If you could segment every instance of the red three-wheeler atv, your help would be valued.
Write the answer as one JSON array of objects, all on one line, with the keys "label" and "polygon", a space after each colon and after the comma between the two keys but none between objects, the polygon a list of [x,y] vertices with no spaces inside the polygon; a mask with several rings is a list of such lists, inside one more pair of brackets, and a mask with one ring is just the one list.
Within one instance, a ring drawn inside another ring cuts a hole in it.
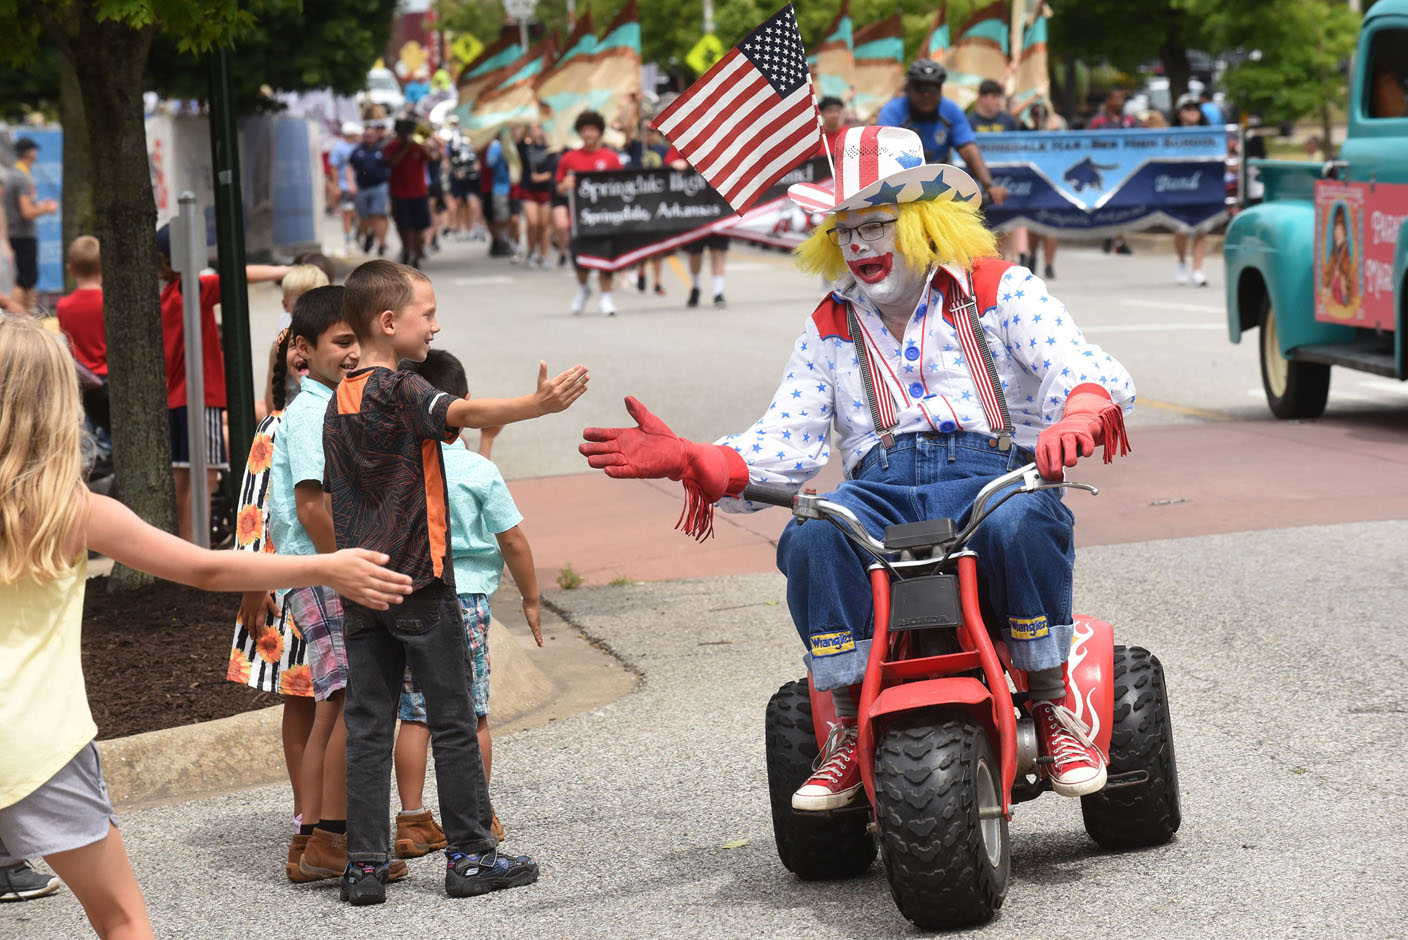
[{"label": "red three-wheeler atv", "polygon": [[[987,516],[1006,499],[1048,488],[1069,487],[1098,492],[1087,484],[1044,481],[1031,463],[994,480],[981,491],[962,530],[947,518],[893,526],[877,541],[846,508],[817,495],[756,483],[744,489],[743,499],[788,507],[800,524],[834,524],[875,560],[869,567],[874,611],[873,640],[859,702],[858,749],[866,797],[842,809],[815,813],[792,809],[792,794],[810,775],[835,717],[830,697],[802,678],[782,686],[768,703],[765,724],[771,810],[779,858],[790,871],[807,880],[857,876],[870,866],[878,846],[895,901],[903,915],[924,929],[977,925],[989,921],[1005,899],[1010,869],[1009,823],[1013,804],[1037,798],[1049,788],[1027,702],[1025,673],[1012,669],[1005,645],[985,624],[974,553],[964,547]],[[1172,732],[1162,666],[1146,649],[1115,645],[1110,624],[1078,614],[1068,667],[1075,700],[1070,705],[1109,762],[1105,789],[1081,798],[1085,829],[1102,848],[1131,848],[1165,843],[1178,830],[1181,814]]]}]

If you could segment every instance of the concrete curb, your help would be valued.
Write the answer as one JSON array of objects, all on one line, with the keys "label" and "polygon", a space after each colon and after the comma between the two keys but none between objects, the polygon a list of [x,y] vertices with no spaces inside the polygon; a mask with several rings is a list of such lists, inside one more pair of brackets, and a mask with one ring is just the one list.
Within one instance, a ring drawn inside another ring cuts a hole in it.
[{"label": "concrete curb", "polygon": [[[281,735],[282,707],[276,706],[206,722],[97,742],[109,793],[115,807],[126,810],[187,799],[205,794],[244,789],[286,780]],[[488,636],[492,659],[491,708],[493,723],[505,725],[547,703],[557,691],[553,680],[538,666],[502,623],[492,620]]]}]

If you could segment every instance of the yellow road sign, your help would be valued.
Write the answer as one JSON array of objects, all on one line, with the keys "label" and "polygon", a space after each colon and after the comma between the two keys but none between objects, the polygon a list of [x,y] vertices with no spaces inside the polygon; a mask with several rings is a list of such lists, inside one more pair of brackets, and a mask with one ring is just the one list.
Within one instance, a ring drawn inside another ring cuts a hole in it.
[{"label": "yellow road sign", "polygon": [[698,73],[702,74],[706,71],[722,57],[726,51],[722,43],[714,34],[710,33],[703,36],[685,57],[686,63]]},{"label": "yellow road sign", "polygon": [[451,51],[456,61],[463,65],[467,65],[480,55],[485,48],[484,43],[471,33],[466,32],[458,35],[451,45]]}]

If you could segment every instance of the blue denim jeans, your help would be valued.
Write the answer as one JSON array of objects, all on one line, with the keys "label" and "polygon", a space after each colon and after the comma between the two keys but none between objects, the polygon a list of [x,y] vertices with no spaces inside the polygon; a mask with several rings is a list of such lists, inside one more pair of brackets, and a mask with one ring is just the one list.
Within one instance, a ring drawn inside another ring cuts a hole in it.
[{"label": "blue denim jeans", "polygon": [[[1060,666],[1067,658],[1072,637],[1073,516],[1056,491],[1014,495],[987,518],[967,545],[978,554],[978,584],[1007,640],[1014,667],[1029,671]],[[880,539],[887,525],[947,517],[963,524],[980,489],[994,478],[1033,460],[1030,451],[1014,446],[1005,454],[990,445],[990,436],[968,432],[903,435],[887,450],[876,446],[828,498],[851,509],[870,532]],[[817,688],[825,690],[862,681],[873,631],[872,599],[867,568],[871,559],[830,523],[814,519],[802,525],[789,523],[778,543],[778,568],[787,576],[787,599],[794,622],[807,650],[805,660]]]}]

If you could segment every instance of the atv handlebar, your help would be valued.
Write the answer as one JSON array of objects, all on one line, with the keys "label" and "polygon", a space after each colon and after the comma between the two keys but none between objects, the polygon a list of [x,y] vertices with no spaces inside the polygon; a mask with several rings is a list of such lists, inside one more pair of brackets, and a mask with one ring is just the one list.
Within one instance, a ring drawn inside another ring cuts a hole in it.
[{"label": "atv handlebar", "polygon": [[[826,519],[841,528],[851,540],[878,560],[884,561],[884,556],[899,554],[872,535],[849,509],[814,493],[793,490],[775,484],[749,483],[740,494],[741,499],[790,509],[799,522],[809,519]],[[1098,495],[1098,488],[1088,484],[1068,481],[1050,482],[1041,477],[1034,463],[1029,463],[994,479],[982,488],[975,499],[968,522],[947,549],[946,557],[962,549],[984,520],[1004,502],[1013,495],[1050,489],[1077,488]]]}]

